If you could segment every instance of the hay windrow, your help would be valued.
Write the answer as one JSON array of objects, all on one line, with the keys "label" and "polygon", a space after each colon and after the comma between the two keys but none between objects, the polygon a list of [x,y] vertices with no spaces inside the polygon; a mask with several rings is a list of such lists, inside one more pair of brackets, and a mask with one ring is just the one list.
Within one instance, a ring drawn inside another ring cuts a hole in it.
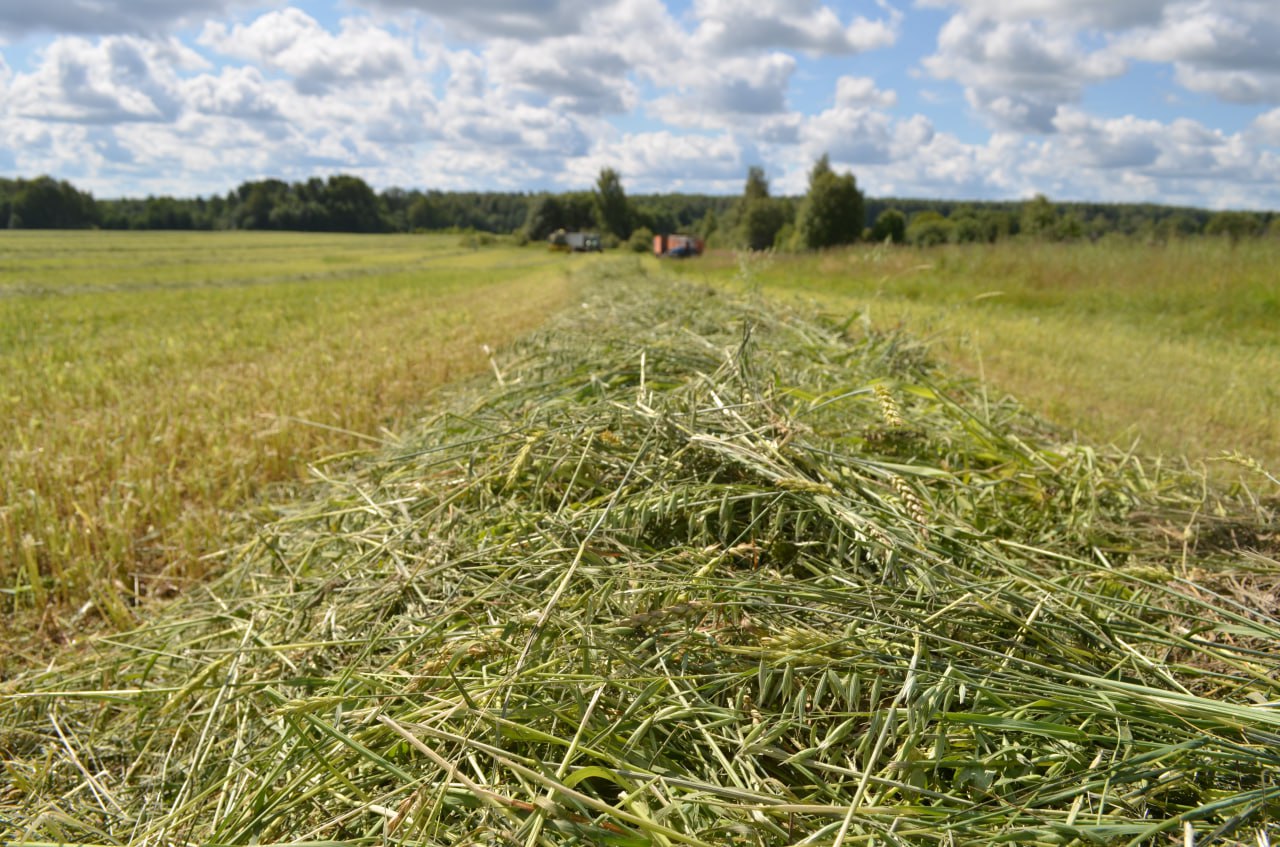
[{"label": "hay windrow", "polygon": [[1266,526],[1263,507],[1207,497],[1192,477],[1125,455],[1069,442],[1005,401],[986,403],[928,366],[912,340],[618,269],[590,280],[583,305],[493,362],[501,378],[458,391],[441,414],[380,455],[319,470],[311,498],[284,508],[225,577],[192,591],[145,627],[94,643],[91,655],[6,683],[0,702],[1,814],[28,841],[118,843],[690,844],[1028,844],[1263,843],[1280,819],[1280,654],[1275,611],[1189,579],[1196,567],[1226,582],[1273,583],[1278,564],[1262,553],[1174,543],[1158,515],[1192,515],[1180,528],[1192,539],[1201,513]]}]

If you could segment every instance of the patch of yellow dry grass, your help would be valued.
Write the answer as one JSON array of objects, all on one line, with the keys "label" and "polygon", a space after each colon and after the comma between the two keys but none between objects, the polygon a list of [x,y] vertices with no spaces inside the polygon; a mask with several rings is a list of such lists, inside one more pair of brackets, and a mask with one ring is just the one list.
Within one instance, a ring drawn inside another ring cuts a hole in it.
[{"label": "patch of yellow dry grass", "polygon": [[0,290],[0,566],[5,611],[93,601],[95,609],[119,625],[129,621],[128,603],[135,597],[171,591],[203,575],[218,559],[228,515],[250,505],[266,485],[298,478],[309,462],[328,454],[367,446],[426,403],[433,387],[487,365],[482,346],[500,344],[536,326],[569,295],[564,259],[531,249],[462,250],[455,238],[269,234],[12,233],[1,236],[7,268]]}]

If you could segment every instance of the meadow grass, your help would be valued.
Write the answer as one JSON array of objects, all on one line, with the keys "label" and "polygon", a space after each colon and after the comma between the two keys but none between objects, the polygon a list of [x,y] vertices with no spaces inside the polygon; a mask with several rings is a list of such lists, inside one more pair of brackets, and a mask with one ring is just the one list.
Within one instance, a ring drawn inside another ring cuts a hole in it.
[{"label": "meadow grass", "polygon": [[228,513],[248,507],[266,484],[298,478],[307,462],[327,454],[377,444],[384,430],[424,403],[433,387],[487,365],[482,345],[497,346],[534,327],[567,297],[566,258],[531,249],[465,249],[456,236],[362,236],[247,233],[155,234],[85,232],[0,234],[0,554],[0,589],[6,611],[88,601],[117,626],[130,621],[127,603],[136,596],[169,592],[203,576],[221,547]]},{"label": "meadow grass", "polygon": [[[1224,241],[1203,238],[1158,245],[1116,241],[1072,244],[1021,242],[930,249],[863,246],[809,255],[776,255],[752,274],[770,293],[818,299],[828,308],[851,315],[864,314],[878,327],[902,326],[935,344],[935,353],[961,372],[983,379],[995,391],[1009,392],[1038,412],[1095,440],[1128,444],[1138,442],[1144,451],[1210,459],[1232,450],[1252,455],[1273,468],[1280,464],[1280,322],[1280,244],[1270,241],[1245,242],[1234,248]],[[680,273],[697,278],[737,283],[740,273],[735,257],[723,253],[677,267]]]},{"label": "meadow grass", "polygon": [[498,355],[496,371],[442,392],[432,413],[377,452],[326,466],[302,496],[281,502],[223,574],[198,584],[127,632],[115,633],[0,685],[0,813],[18,843],[459,845],[767,847],[877,845],[1268,845],[1280,834],[1280,567],[1273,508],[1211,488],[1181,467],[1075,441],[1004,399],[936,367],[911,337],[637,272],[609,262],[551,324]]}]

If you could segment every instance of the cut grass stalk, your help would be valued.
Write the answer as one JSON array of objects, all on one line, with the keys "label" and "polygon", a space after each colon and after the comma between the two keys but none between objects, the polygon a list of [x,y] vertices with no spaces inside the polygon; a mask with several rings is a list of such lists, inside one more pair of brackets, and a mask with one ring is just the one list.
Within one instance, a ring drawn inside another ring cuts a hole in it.
[{"label": "cut grass stalk", "polygon": [[[1076,443],[1017,408],[933,369],[913,341],[633,272],[606,266],[585,287],[587,303],[496,359],[502,377],[459,387],[438,414],[378,454],[327,464],[307,500],[285,504],[221,579],[195,587],[152,622],[95,644],[91,652],[9,683],[0,696],[0,750],[13,779],[0,808],[29,839],[290,843],[300,838],[374,844],[959,844],[1158,844],[1190,832],[1197,845],[1246,843],[1272,837],[1280,820],[1280,626],[1265,504],[1220,493],[1174,465]],[[86,766],[114,802],[93,803],[69,749],[95,752]],[[69,748],[44,715],[54,702]]]}]

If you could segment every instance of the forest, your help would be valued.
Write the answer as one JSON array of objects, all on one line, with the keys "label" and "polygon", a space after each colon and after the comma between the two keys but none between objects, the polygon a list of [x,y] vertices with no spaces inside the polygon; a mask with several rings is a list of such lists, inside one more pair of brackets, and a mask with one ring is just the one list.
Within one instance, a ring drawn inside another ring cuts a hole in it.
[{"label": "forest", "polygon": [[[700,235],[713,246],[787,250],[826,246],[860,240],[907,242],[925,247],[943,243],[992,242],[1019,234],[1050,240],[1096,239],[1111,234],[1153,241],[1204,234],[1240,238],[1280,234],[1280,213],[1223,211],[1145,204],[1055,202],[1041,195],[1026,201],[970,201],[910,198],[865,198],[851,174],[835,175],[824,158],[815,165],[808,196],[772,196],[762,168],[750,167],[741,196],[667,193],[626,195],[617,172],[606,168],[592,189],[557,193],[375,189],[359,177],[342,174],[290,183],[277,179],[247,181],[224,195],[98,199],[67,181],[44,175],[33,179],[0,178],[0,225],[10,229],[198,230],[256,230],[363,233],[465,231],[515,235],[519,240],[542,240],[557,229],[599,229],[610,247],[629,240],[639,248],[652,233],[684,231]],[[821,216],[815,208],[814,178],[820,174],[843,199],[831,201]],[[840,231],[806,236],[802,219],[808,207],[811,221],[841,216]]]}]

